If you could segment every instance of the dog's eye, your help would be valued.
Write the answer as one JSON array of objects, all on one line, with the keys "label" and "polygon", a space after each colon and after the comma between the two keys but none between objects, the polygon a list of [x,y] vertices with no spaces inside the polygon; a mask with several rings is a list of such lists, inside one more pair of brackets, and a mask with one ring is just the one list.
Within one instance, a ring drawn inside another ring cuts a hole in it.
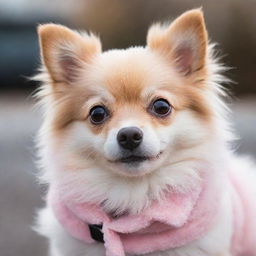
[{"label": "dog's eye", "polygon": [[170,114],[172,109],[171,105],[164,99],[158,99],[154,101],[151,106],[151,112],[155,115],[160,117],[164,117]]},{"label": "dog's eye", "polygon": [[108,111],[102,106],[97,106],[93,107],[90,111],[90,119],[92,123],[98,125],[96,124],[101,124],[105,121],[108,116]]}]

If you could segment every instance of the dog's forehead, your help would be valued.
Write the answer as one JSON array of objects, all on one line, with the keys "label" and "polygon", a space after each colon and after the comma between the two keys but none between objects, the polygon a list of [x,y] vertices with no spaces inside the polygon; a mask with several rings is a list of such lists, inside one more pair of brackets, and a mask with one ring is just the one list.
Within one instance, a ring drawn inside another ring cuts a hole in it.
[{"label": "dog's forehead", "polygon": [[113,95],[117,102],[118,101],[123,101],[121,102],[130,101],[136,101],[140,99],[142,92],[145,88],[146,87],[146,83],[141,73],[140,72],[132,71],[132,67],[128,69],[124,67],[117,70],[116,70],[114,74],[108,74],[107,76],[104,84],[109,92]]},{"label": "dog's forehead", "polygon": [[127,50],[126,51],[116,52],[111,52],[102,58],[106,57],[102,62],[103,67],[104,71],[103,75],[104,85],[111,94],[119,101],[135,101],[140,98],[140,96],[143,90],[148,84],[149,87],[148,75],[150,66],[143,62],[139,59],[143,56],[143,52],[137,50],[136,52]]},{"label": "dog's forehead", "polygon": [[[132,48],[127,50],[118,50],[107,52],[103,54],[100,60],[100,64],[102,84],[114,97],[118,101],[122,102],[129,101],[136,101],[140,99],[142,94],[143,94],[152,87],[157,87],[158,84],[161,85],[161,81],[167,74],[163,75],[164,71],[163,65],[154,55],[150,53],[144,48]],[[167,72],[169,77],[169,70]]]}]

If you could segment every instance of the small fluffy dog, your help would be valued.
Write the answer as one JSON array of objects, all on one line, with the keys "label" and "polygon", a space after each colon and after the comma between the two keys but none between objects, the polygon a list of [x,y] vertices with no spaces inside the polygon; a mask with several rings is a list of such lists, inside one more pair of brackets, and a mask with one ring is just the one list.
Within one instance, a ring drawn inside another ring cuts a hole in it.
[{"label": "small fluffy dog", "polygon": [[227,108],[222,99],[225,94],[220,84],[225,80],[221,73],[225,68],[218,64],[213,53],[213,46],[209,44],[202,11],[197,9],[186,12],[169,25],[153,25],[148,31],[146,47],[132,47],[128,49],[102,52],[100,40],[94,34],[78,33],[63,26],[51,24],[40,25],[38,29],[43,67],[37,78],[43,83],[38,95],[44,107],[44,121],[39,136],[38,144],[42,171],[41,180],[49,185],[46,208],[40,211],[37,231],[50,239],[50,256],[123,256],[127,255],[168,256],[199,256],[256,255],[256,178],[249,160],[237,158],[227,144],[233,138],[226,120]]}]

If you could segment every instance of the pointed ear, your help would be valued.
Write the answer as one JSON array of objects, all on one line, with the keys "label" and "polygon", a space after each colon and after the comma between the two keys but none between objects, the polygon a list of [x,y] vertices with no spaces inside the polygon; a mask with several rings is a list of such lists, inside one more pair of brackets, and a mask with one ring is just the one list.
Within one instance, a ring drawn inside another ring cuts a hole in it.
[{"label": "pointed ear", "polygon": [[84,67],[86,63],[90,62],[93,57],[101,52],[101,44],[98,38],[93,35],[88,35],[86,34],[82,35],[61,25],[48,24],[38,26],[38,33],[40,42],[41,56],[43,65],[45,66],[53,82],[58,82],[71,83],[75,81],[78,75],[79,71]]},{"label": "pointed ear", "polygon": [[194,72],[202,69],[205,67],[205,63],[208,39],[204,20],[202,11],[200,9],[197,9],[186,12],[172,22],[170,26],[166,27],[158,25],[153,25],[149,30],[147,38],[147,43],[149,48],[160,53],[168,58],[183,75],[187,76]]}]

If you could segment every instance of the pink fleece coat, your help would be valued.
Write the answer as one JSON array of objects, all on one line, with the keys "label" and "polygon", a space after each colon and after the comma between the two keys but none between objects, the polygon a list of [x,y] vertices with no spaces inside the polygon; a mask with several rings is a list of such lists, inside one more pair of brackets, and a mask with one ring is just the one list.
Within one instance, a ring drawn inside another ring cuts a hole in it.
[{"label": "pink fleece coat", "polygon": [[[48,199],[49,203],[53,209],[56,217],[66,230],[74,237],[86,243],[96,243],[91,237],[88,224],[102,224],[106,251],[106,256],[125,256],[126,253],[138,255],[180,247],[185,245],[205,235],[211,228],[214,224],[222,191],[216,182],[215,183],[210,179],[205,179],[201,185],[187,193],[178,193],[170,192],[162,202],[155,202],[141,213],[136,215],[123,216],[116,219],[111,219],[99,206],[87,203],[79,204],[75,204],[71,201],[61,199],[56,191],[50,190]],[[234,233],[231,251],[233,256],[240,255],[256,255],[256,207],[249,204],[255,200],[249,190],[245,185],[245,177],[239,177],[232,174],[229,178],[227,185],[231,187],[234,217]]]}]

